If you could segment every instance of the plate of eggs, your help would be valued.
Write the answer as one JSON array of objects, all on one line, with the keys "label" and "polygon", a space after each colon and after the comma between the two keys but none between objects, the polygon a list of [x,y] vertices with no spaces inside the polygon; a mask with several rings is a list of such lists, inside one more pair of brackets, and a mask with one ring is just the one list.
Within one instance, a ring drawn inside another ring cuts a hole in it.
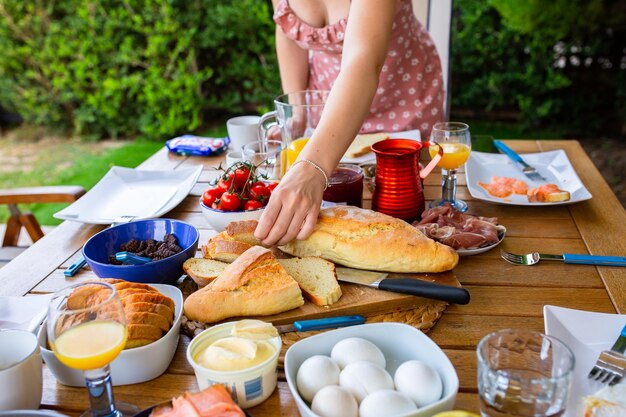
[{"label": "plate of eggs", "polygon": [[301,340],[290,347],[285,356],[285,372],[289,388],[303,417],[429,417],[439,412],[452,410],[459,387],[458,377],[452,364],[443,351],[429,338],[416,328],[402,323],[372,323],[329,331]]}]

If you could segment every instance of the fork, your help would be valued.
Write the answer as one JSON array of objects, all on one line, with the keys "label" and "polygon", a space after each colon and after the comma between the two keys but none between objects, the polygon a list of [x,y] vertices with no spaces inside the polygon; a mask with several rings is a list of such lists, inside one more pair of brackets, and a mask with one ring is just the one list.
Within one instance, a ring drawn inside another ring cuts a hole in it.
[{"label": "fork", "polygon": [[525,254],[515,254],[501,250],[501,257],[510,263],[518,265],[532,265],[537,264],[540,260],[555,261],[561,261],[568,264],[581,264],[605,266],[626,266],[626,257],[589,255],[581,254],[565,254],[559,255],[547,254],[543,254],[536,252]]},{"label": "fork", "polygon": [[[82,255],[64,271],[64,276],[68,277],[72,277],[82,269],[86,264],[86,259]],[[131,222],[136,216],[123,215],[125,216],[119,216],[115,218],[109,227],[113,227],[120,224],[127,223]]]},{"label": "fork", "polygon": [[610,350],[602,351],[599,356],[595,364],[589,373],[588,377],[604,384],[613,385],[617,384],[622,379],[626,373],[626,357],[623,355],[626,350],[626,324],[621,331],[620,335]]}]

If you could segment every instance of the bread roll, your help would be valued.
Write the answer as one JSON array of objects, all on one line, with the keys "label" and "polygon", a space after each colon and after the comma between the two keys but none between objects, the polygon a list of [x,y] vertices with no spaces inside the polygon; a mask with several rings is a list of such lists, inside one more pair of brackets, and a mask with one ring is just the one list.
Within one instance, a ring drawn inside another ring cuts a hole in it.
[{"label": "bread roll", "polygon": [[188,319],[209,323],[216,322],[230,317],[241,316],[254,316],[275,314],[295,308],[304,304],[301,292],[296,281],[286,273],[269,249],[258,246],[253,246],[236,259],[233,263],[227,266],[221,275],[205,287],[191,294],[184,303],[184,312]]},{"label": "bread roll", "polygon": [[335,206],[321,210],[313,233],[306,240],[294,240],[280,248],[285,252],[298,257],[317,256],[345,266],[354,268],[389,272],[410,273],[441,272],[451,270],[458,264],[458,254],[451,247],[435,242],[404,221],[373,211],[350,206]]},{"label": "bread roll", "polygon": [[202,247],[203,256],[206,258],[228,263],[231,263],[244,252],[252,246],[247,243],[234,240],[225,232],[221,232],[221,233],[210,238],[206,246]]}]

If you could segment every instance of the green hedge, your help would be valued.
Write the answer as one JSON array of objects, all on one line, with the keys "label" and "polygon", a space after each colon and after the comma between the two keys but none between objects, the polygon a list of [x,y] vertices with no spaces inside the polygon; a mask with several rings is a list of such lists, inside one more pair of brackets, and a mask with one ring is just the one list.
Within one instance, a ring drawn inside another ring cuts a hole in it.
[{"label": "green hedge", "polygon": [[7,0],[0,2],[0,87],[0,105],[21,114],[27,122],[65,129],[79,135],[98,138],[141,134],[156,140],[198,128],[208,114],[253,111],[258,102],[264,104],[280,89],[273,45],[274,28],[267,3],[256,0],[239,0],[233,3],[216,0],[67,0],[58,2]]}]

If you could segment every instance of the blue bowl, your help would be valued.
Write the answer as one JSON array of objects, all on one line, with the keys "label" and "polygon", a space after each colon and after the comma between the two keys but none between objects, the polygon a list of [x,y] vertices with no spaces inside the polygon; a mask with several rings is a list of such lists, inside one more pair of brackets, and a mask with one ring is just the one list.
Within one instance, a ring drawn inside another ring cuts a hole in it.
[{"label": "blue bowl", "polygon": [[[150,283],[175,283],[183,273],[182,265],[188,259],[195,256],[199,239],[199,231],[189,223],[171,219],[146,219],[122,224],[102,230],[87,241],[83,248],[83,255],[87,263],[97,276],[101,278],[118,278],[133,282]],[[119,251],[121,245],[133,239],[144,240],[150,239],[161,240],[167,233],[172,233],[178,238],[178,244],[183,250],[173,256],[141,265],[114,265],[109,263],[109,257]]]}]

